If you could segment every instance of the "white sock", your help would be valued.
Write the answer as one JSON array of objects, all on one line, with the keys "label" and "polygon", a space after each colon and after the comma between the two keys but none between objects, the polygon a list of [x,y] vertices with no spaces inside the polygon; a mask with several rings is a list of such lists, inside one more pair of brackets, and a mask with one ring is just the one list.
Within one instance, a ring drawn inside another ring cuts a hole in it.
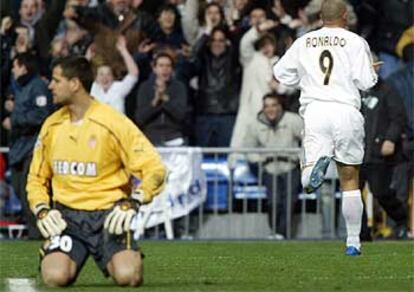
[{"label": "white sock", "polygon": [[313,164],[312,166],[308,166],[303,169],[302,170],[301,180],[303,188],[305,188],[309,185],[310,181],[310,178],[313,167]]},{"label": "white sock", "polygon": [[346,225],[347,233],[347,237],[346,246],[354,246],[359,249],[361,245],[359,235],[360,235],[363,207],[362,199],[360,190],[346,191],[342,193],[342,213],[344,217]]}]

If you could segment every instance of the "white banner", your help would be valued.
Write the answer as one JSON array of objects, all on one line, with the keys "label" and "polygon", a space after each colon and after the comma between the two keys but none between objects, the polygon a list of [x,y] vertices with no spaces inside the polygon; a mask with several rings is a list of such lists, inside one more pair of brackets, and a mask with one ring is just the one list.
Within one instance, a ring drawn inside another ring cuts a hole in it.
[{"label": "white banner", "polygon": [[145,224],[145,228],[149,228],[165,222],[165,221],[181,217],[186,215],[205,201],[207,189],[205,176],[201,168],[202,158],[202,153],[200,148],[158,148],[161,156],[168,170],[168,176],[165,190],[160,194],[149,204],[141,207],[136,219],[138,226]]}]

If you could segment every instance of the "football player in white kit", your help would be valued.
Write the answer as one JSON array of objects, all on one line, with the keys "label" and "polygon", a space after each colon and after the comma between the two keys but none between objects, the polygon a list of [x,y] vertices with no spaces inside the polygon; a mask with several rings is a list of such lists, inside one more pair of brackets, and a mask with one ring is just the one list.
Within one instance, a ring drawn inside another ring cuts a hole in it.
[{"label": "football player in white kit", "polygon": [[363,160],[364,119],[359,111],[361,104],[359,90],[365,91],[376,84],[377,78],[372,62],[369,46],[363,38],[345,29],[347,17],[346,4],[341,0],[324,0],[321,9],[321,17],[324,25],[321,29],[307,33],[295,41],[286,53],[274,67],[274,76],[280,83],[290,86],[298,86],[301,90],[300,102],[301,106],[300,113],[304,119],[305,127],[303,143],[304,151],[302,162],[302,183],[306,192],[312,192],[319,188],[323,182],[326,171],[331,159],[335,159],[337,167],[342,193],[342,212],[345,219],[347,231],[346,255],[354,256],[362,254],[359,236],[361,224],[363,205],[358,181],[359,173],[359,166]]}]

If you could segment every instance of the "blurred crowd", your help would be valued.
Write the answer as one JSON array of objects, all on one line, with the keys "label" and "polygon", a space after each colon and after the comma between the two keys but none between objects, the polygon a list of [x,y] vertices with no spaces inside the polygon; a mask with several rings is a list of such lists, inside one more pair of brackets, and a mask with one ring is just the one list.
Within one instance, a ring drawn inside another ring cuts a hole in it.
[{"label": "blurred crowd", "polygon": [[[52,97],[47,86],[51,78],[52,63],[61,57],[76,54],[83,55],[93,63],[97,75],[90,94],[95,98],[112,106],[132,119],[156,146],[245,147],[300,147],[299,91],[279,84],[272,78],[272,67],[297,37],[322,26],[318,12],[323,0],[67,0],[1,0],[1,89],[0,94],[1,146],[9,146],[8,164],[18,193],[24,193],[25,176],[37,134],[44,119],[56,109],[48,105]],[[407,221],[407,213],[390,187],[397,189],[403,184],[394,180],[400,177],[394,173],[396,168],[407,177],[413,137],[413,61],[414,53],[413,0],[348,0],[348,28],[366,38],[374,54],[384,63],[379,70],[381,81],[371,92],[363,93],[364,112],[367,119],[367,151],[364,169],[364,179],[377,186],[377,196],[397,222]],[[298,173],[296,161],[249,158],[253,165],[260,160],[269,174],[276,175],[283,181],[288,172]],[[254,132],[262,126],[261,136]],[[398,192],[408,192],[408,182],[405,189]],[[4,173],[0,173],[0,180],[4,179]]]}]

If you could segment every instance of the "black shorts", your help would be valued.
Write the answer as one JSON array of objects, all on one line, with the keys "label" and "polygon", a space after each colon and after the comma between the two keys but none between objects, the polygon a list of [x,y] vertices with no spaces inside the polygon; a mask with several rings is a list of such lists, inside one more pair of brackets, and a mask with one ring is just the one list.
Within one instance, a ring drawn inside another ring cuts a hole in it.
[{"label": "black shorts", "polygon": [[40,250],[41,261],[45,255],[55,252],[62,252],[68,255],[77,265],[77,273],[79,273],[86,261],[89,255],[92,255],[96,263],[107,278],[109,274],[106,267],[112,256],[118,252],[125,250],[139,250],[137,242],[133,240],[131,231],[125,233],[121,235],[113,235],[108,233],[103,227],[106,216],[112,210],[92,211],[75,210],[57,203],[56,209],[60,211],[64,219],[67,223],[67,227],[60,236],[57,236],[45,241]]}]

